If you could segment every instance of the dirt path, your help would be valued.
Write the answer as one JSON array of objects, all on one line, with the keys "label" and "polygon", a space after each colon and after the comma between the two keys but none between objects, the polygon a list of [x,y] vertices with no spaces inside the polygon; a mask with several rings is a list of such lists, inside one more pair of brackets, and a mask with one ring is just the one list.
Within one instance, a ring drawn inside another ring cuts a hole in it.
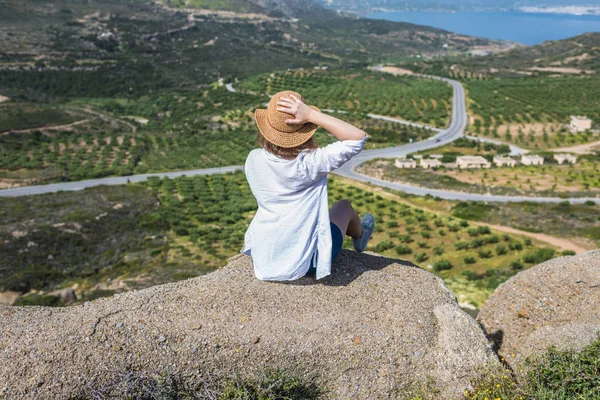
[{"label": "dirt path", "polygon": [[568,239],[556,237],[545,234],[529,232],[505,226],[473,222],[475,224],[488,226],[492,229],[506,233],[517,234],[548,243],[563,250],[572,250],[579,254],[584,253],[590,250],[594,250],[595,246],[583,247],[575,243]]},{"label": "dirt path", "polygon": [[82,124],[83,124],[88,122],[92,120],[88,118],[82,120],[76,121],[72,123],[63,125],[47,126],[38,127],[20,130],[11,130],[5,131],[0,133],[0,136],[4,135],[8,135],[10,133],[30,133],[37,130],[68,130],[73,127]]},{"label": "dirt path", "polygon": [[[579,254],[587,252],[596,249],[595,245],[591,243],[587,246],[583,246],[568,239],[562,238],[539,233],[534,233],[513,228],[506,226],[472,221],[468,222],[480,226],[487,226],[491,229],[506,233],[519,235],[550,244],[552,246],[557,247],[561,250],[571,250]],[[371,191],[380,195],[414,207],[417,207],[410,202],[384,190],[384,188],[369,185],[361,183],[345,178],[338,178],[343,181],[352,185]],[[428,209],[422,206],[418,207],[424,208],[428,211],[440,215],[443,214],[436,210]]]},{"label": "dirt path", "polygon": [[[79,125],[89,122],[93,120],[93,118],[84,118],[86,119],[79,120],[69,124],[49,126],[44,126],[31,128],[20,130],[11,130],[0,132],[0,136],[7,135],[10,133],[30,133],[37,130],[69,130],[73,127]],[[82,111],[90,116],[90,114],[96,117],[99,117],[105,120],[118,123],[126,126],[133,132],[137,132],[137,127],[130,123],[121,119],[113,117],[109,115],[99,112],[88,107],[84,107],[76,110],[80,112]]]},{"label": "dirt path", "polygon": [[549,150],[555,152],[566,152],[580,154],[590,154],[594,150],[600,150],[600,140],[595,142],[574,146],[572,147],[557,148]]}]

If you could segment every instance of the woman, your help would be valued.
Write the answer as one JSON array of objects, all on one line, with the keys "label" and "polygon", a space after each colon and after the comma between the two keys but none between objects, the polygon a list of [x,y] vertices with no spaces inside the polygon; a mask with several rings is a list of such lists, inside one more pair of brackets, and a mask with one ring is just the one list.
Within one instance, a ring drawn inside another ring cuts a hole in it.
[{"label": "woman", "polygon": [[[363,252],[374,229],[374,217],[367,213],[361,221],[348,200],[341,200],[328,211],[327,186],[327,173],[340,167],[363,149],[367,136],[364,131],[348,123],[320,112],[317,107],[306,105],[298,92],[284,91],[273,96],[267,109],[256,109],[255,116],[259,131],[257,138],[261,148],[251,151],[245,163],[246,176],[252,191],[258,202],[258,210],[245,235],[244,253],[251,256],[255,274],[258,279],[275,281],[294,280],[313,273],[320,279],[330,275],[332,263],[341,250],[344,234],[352,237],[355,250]],[[319,125],[330,132],[340,141],[319,149],[312,138]]]}]

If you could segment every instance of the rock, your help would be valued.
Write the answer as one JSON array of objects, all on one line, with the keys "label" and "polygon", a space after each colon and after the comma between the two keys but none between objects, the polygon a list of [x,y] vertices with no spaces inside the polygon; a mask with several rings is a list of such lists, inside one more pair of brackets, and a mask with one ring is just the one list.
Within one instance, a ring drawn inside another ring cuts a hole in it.
[{"label": "rock", "polygon": [[72,303],[76,301],[77,297],[73,288],[65,288],[59,292],[59,296],[63,304],[67,305]]},{"label": "rock", "polygon": [[593,251],[581,255],[557,258],[521,272],[498,287],[479,313],[477,318],[500,355],[514,368],[518,365],[529,355],[542,352],[553,345],[560,349],[580,349],[598,338],[600,331],[600,251]]},{"label": "rock", "polygon": [[[265,370],[279,368],[316,375],[331,399],[388,399],[415,385],[427,384],[440,390],[439,399],[463,398],[463,392],[482,368],[500,365],[477,322],[460,309],[454,296],[436,276],[411,264],[374,255],[343,251],[336,261],[333,275],[319,282],[309,277],[290,283],[262,282],[254,277],[249,256],[233,257],[227,266],[213,273],[193,279],[145,289],[66,308],[49,309],[44,307],[29,308],[0,306],[0,347],[5,363],[0,364],[0,380],[14,398],[72,398],[90,381],[102,385],[116,378],[118,371],[170,371],[190,376],[204,370],[221,377],[252,376]],[[108,343],[118,343],[119,351],[105,351]],[[47,382],[38,388],[32,387],[31,380]],[[128,330],[113,328],[122,321]]]}]

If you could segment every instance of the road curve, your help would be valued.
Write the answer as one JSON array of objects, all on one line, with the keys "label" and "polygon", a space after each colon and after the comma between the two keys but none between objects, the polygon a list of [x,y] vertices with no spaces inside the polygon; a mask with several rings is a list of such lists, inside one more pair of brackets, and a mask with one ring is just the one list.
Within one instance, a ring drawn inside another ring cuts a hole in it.
[{"label": "road curve", "polygon": [[[547,197],[499,196],[439,190],[419,187],[377,179],[358,173],[353,168],[373,158],[394,158],[445,145],[461,137],[467,125],[467,115],[464,89],[460,83],[454,80],[438,77],[422,75],[415,75],[423,78],[441,80],[451,85],[453,89],[453,102],[452,113],[449,127],[445,130],[431,129],[435,135],[423,141],[388,148],[365,150],[333,173],[341,176],[417,195],[430,195],[451,200],[465,200],[500,202],[520,202],[555,203],[567,200],[573,203],[583,203],[590,200],[600,205],[600,198],[569,198]],[[117,177],[112,177],[90,180],[23,187],[0,190],[0,197],[12,197],[41,194],[63,191],[75,191],[102,185],[119,185],[131,182],[141,182],[146,180],[150,177],[165,177],[174,178],[184,176],[205,175],[243,170],[243,166],[228,166],[223,167],[195,170],[169,172]],[[372,115],[371,117],[402,123],[407,123],[394,118]]]}]

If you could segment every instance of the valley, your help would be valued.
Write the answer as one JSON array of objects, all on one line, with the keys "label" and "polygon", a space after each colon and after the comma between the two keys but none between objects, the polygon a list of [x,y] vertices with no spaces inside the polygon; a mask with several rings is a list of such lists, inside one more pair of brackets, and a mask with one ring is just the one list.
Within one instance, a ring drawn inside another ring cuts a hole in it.
[{"label": "valley", "polygon": [[[526,50],[544,55],[530,64],[522,47],[480,59],[466,55],[472,49],[505,44],[408,24],[366,20],[328,14],[317,8],[258,2],[163,2],[158,5],[136,0],[127,7],[106,0],[93,7],[59,3],[36,9],[27,3],[8,2],[12,15],[0,33],[5,48],[0,55],[0,179],[4,195],[34,193],[24,205],[20,197],[3,199],[4,255],[12,258],[16,248],[25,249],[3,273],[2,290],[23,294],[15,300],[24,304],[56,304],[55,291],[73,287],[79,301],[194,276],[214,270],[238,251],[255,205],[239,167],[256,144],[252,112],[277,91],[293,87],[324,110],[368,130],[370,137],[365,153],[339,171],[341,175],[363,180],[351,168],[363,163],[357,171],[432,189],[463,190],[476,194],[517,195],[532,201],[542,192],[554,197],[596,197],[598,164],[593,145],[599,140],[594,130],[571,135],[565,127],[571,114],[584,114],[598,122],[593,35]],[[377,231],[369,250],[411,260],[441,275],[465,303],[477,308],[498,284],[524,267],[563,252],[581,251],[598,245],[594,230],[598,205],[511,203],[465,203],[428,195],[424,199],[332,176],[330,199],[352,198],[361,212],[381,212]],[[494,155],[503,145],[456,146],[462,130],[476,138],[487,138],[535,152],[585,145],[577,170],[551,165],[538,171],[531,169],[458,172],[397,170],[389,161],[368,159],[406,155]],[[104,224],[112,218],[124,219],[122,250],[103,244],[112,233]],[[41,260],[41,256],[61,247],[55,240],[76,246],[91,246],[86,252]],[[542,215],[548,237],[536,236],[537,227],[528,225],[532,215]],[[74,194],[83,206],[66,202],[69,192],[41,193],[88,188]],[[28,36],[17,42],[7,40],[25,25]],[[315,137],[322,146],[335,139],[321,130]],[[532,209],[517,219],[509,217],[517,208]],[[49,207],[62,211],[50,220],[45,217]],[[516,79],[517,67],[532,72]],[[441,43],[452,45],[452,54],[445,54]],[[485,213],[464,213],[488,206]],[[77,44],[71,43],[72,34],[80,34]],[[563,214],[569,221],[569,231],[564,229]],[[91,188],[106,183],[126,185]],[[98,232],[92,244],[88,231]],[[579,70],[556,70],[560,58],[561,67]],[[35,266],[45,264],[42,276]],[[389,67],[371,67],[381,62]]]}]

